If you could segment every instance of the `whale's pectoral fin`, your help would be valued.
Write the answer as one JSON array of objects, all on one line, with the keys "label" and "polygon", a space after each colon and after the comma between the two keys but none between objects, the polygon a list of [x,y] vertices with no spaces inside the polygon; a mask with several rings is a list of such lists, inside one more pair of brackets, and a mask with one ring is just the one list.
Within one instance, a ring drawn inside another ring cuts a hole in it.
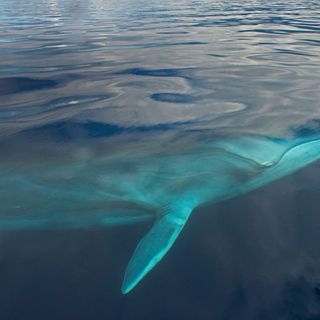
[{"label": "whale's pectoral fin", "polygon": [[183,210],[183,213],[170,213],[163,216],[158,220],[147,234],[141,240],[135,250],[127,267],[122,287],[122,293],[125,294],[132,290],[142,279],[163,257],[171,247],[184,226],[192,210]]}]

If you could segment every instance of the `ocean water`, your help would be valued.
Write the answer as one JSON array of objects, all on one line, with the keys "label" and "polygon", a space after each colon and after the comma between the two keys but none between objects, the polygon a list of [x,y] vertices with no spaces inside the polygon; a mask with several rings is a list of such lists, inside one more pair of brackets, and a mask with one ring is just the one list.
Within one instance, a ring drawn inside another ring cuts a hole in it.
[{"label": "ocean water", "polygon": [[[127,263],[136,245],[152,226],[153,220],[115,226],[104,225],[104,203],[86,195],[99,187],[97,178],[105,173],[100,161],[86,174],[86,163],[118,150],[126,159],[135,158],[146,172],[159,160],[155,157],[148,161],[132,145],[149,155],[146,150],[165,150],[164,155],[198,150],[195,145],[209,137],[256,136],[274,139],[303,139],[320,134],[320,2],[310,0],[268,1],[116,0],[1,0],[0,5],[0,165],[2,172],[0,180],[0,319],[199,319],[203,320],[256,319],[320,320],[320,216],[319,212],[320,166],[315,162],[299,171],[243,195],[221,202],[198,206],[171,250],[132,292],[123,296],[120,290]],[[49,180],[56,193],[45,194],[30,186],[16,188],[8,177],[22,176],[27,169],[44,189]],[[20,201],[26,201],[27,216],[14,216],[18,224],[6,227],[3,218],[8,203],[18,209]],[[131,177],[135,162],[129,162],[132,166],[125,169],[112,185],[133,186],[138,182]],[[80,180],[82,197],[78,205],[65,201],[65,195],[78,186]],[[161,196],[161,169],[152,175],[159,180],[157,191]],[[47,221],[38,216],[44,207]],[[67,208],[70,215],[65,219],[62,208]],[[68,159],[71,166],[61,166]]]}]

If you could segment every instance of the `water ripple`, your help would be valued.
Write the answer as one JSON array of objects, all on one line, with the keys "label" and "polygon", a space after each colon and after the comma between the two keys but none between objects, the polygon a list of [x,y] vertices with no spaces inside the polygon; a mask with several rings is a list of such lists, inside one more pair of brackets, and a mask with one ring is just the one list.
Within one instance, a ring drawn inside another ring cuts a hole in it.
[{"label": "water ripple", "polygon": [[217,2],[182,0],[177,3],[167,0],[135,0],[135,6],[128,0],[92,1],[34,1],[5,0],[0,2],[0,56],[0,132],[13,132],[34,126],[68,119],[104,122],[121,127],[158,126],[180,123],[198,122],[198,126],[215,128],[226,127],[238,130],[247,129],[258,133],[279,134],[320,117],[318,86],[320,82],[320,55],[319,50],[320,6],[318,1],[291,0],[287,1],[275,0],[264,2],[257,0],[230,3],[226,0]]},{"label": "water ripple", "polygon": [[11,94],[28,91],[39,90],[47,88],[51,88],[57,86],[57,82],[53,80],[47,79],[36,79],[25,77],[8,77],[6,78],[0,78],[0,95],[6,95]]},{"label": "water ripple", "polygon": [[180,104],[196,102],[198,99],[197,97],[191,95],[178,93],[155,93],[151,95],[151,98],[154,100],[162,102],[175,103],[182,103]]},{"label": "water ripple", "polygon": [[128,75],[148,76],[155,77],[176,77],[187,78],[186,73],[189,69],[177,69],[173,68],[155,69],[135,68],[130,68],[119,72],[119,74]]}]

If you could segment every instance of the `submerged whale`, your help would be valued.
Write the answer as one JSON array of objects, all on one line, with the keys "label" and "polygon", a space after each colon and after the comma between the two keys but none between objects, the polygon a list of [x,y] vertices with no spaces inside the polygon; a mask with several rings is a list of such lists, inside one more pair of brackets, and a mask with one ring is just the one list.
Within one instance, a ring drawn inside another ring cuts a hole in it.
[{"label": "submerged whale", "polygon": [[26,131],[0,138],[0,229],[54,228],[71,228],[105,224],[132,223],[149,219],[155,219],[154,225],[137,246],[127,267],[121,291],[125,294],[132,290],[142,279],[163,257],[172,246],[194,209],[203,204],[226,200],[248,192],[289,174],[320,158],[320,138],[315,136],[283,139],[242,133],[223,135],[201,130],[178,131],[157,129],[153,131],[144,130],[127,132],[115,127],[107,127],[103,125],[90,125],[93,135],[87,132],[87,124],[67,127],[63,124]]}]

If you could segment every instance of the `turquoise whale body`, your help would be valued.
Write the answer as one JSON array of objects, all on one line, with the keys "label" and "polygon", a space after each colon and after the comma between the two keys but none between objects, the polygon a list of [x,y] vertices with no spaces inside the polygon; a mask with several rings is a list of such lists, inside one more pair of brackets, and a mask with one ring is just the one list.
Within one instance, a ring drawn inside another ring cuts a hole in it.
[{"label": "turquoise whale body", "polygon": [[95,225],[112,225],[120,223],[133,223],[149,219],[155,219],[154,225],[137,246],[127,267],[121,291],[125,294],[135,287],[150,270],[159,262],[174,243],[194,209],[203,204],[217,202],[241,195],[289,174],[320,158],[320,137],[290,138],[284,139],[248,134],[219,135],[201,130],[192,130],[181,133],[168,130],[142,133],[109,131],[105,134],[95,136],[81,135],[77,130],[79,138],[69,137],[67,131],[57,138],[52,133],[51,127],[47,134],[25,132],[2,138],[0,142],[0,229],[54,228],[66,228],[85,227]]}]

